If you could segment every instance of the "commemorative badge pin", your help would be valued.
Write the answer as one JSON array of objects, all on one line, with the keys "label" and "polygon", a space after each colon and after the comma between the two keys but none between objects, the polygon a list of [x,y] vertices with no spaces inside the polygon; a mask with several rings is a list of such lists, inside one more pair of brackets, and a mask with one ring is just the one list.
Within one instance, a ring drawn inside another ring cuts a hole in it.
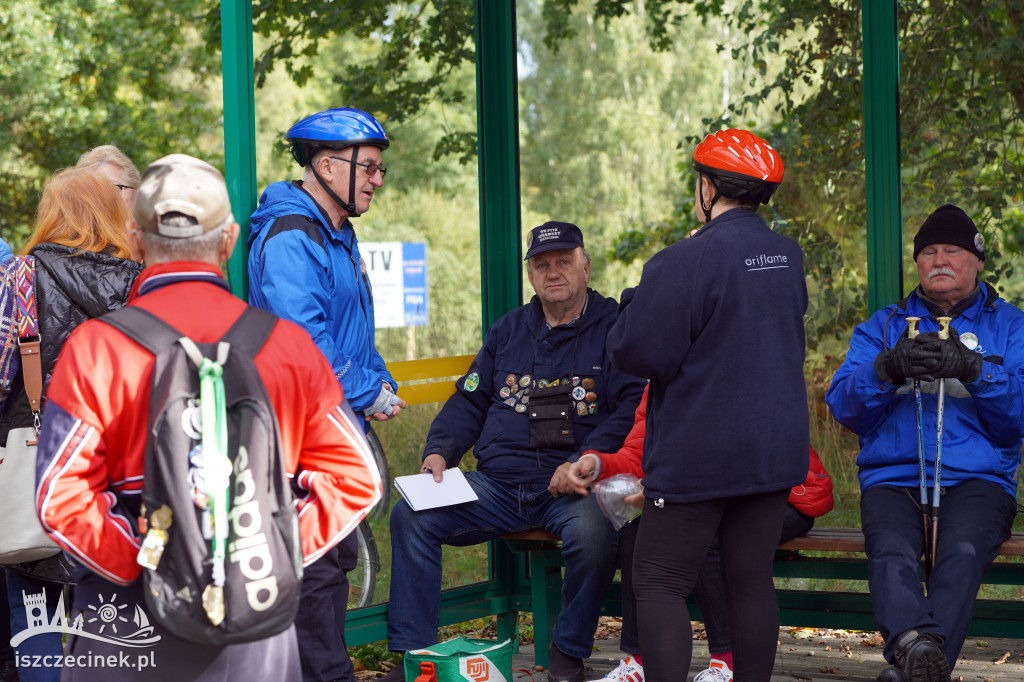
[{"label": "commemorative badge pin", "polygon": [[474,372],[467,376],[464,385],[464,390],[468,392],[472,392],[476,390],[479,384],[480,377],[478,373]]},{"label": "commemorative badge pin", "polygon": [[581,386],[578,386],[573,389],[572,394],[573,399],[577,401],[585,400],[586,392]]},{"label": "commemorative badge pin", "polygon": [[523,375],[519,380],[519,385],[524,388],[529,386],[531,382],[531,375]]},{"label": "commemorative badge pin", "polygon": [[584,378],[582,381],[582,386],[586,389],[590,389],[594,387],[595,383],[592,378]]},{"label": "commemorative badge pin", "polygon": [[507,386],[500,388],[499,394],[502,399],[510,397],[511,393],[511,389]]},{"label": "commemorative badge pin", "polygon": [[512,374],[508,374],[505,381],[508,386],[512,386],[517,383],[517,379],[516,375]]}]

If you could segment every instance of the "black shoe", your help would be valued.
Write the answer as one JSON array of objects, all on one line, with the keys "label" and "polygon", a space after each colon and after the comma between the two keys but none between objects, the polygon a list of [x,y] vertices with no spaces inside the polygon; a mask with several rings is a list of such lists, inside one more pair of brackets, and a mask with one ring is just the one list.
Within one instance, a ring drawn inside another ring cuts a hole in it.
[{"label": "black shoe", "polygon": [[907,682],[907,678],[902,669],[896,666],[889,666],[878,675],[875,682]]},{"label": "black shoe", "polygon": [[585,670],[582,659],[569,656],[561,652],[551,641],[549,648],[548,682],[586,682]]},{"label": "black shoe", "polygon": [[904,672],[909,682],[948,682],[950,675],[949,665],[945,655],[940,646],[943,640],[939,636],[929,633],[920,634],[912,630],[901,635],[897,641],[895,648],[895,653],[897,661]]},{"label": "black shoe", "polygon": [[388,673],[372,682],[405,682],[405,678],[404,655]]}]

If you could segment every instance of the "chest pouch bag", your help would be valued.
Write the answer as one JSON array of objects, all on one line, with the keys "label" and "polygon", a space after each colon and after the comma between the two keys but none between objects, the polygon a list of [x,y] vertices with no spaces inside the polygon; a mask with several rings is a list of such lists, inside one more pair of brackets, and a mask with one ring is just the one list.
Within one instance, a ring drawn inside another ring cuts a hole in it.
[{"label": "chest pouch bag", "polygon": [[530,391],[530,401],[528,407],[529,416],[530,448],[535,449],[549,448],[572,449],[576,446],[573,428],[573,413],[571,398],[572,384],[568,381],[562,381],[558,385],[543,387],[533,386]]},{"label": "chest pouch bag", "polygon": [[144,592],[150,614],[173,634],[195,643],[218,646],[263,639],[288,629],[298,610],[302,566],[301,547],[294,501],[282,459],[279,429],[273,407],[253,359],[270,334],[277,319],[266,311],[248,307],[217,344],[195,343],[151,313],[132,305],[101,318],[156,355],[152,376],[139,533],[144,536],[137,560],[143,567]]}]

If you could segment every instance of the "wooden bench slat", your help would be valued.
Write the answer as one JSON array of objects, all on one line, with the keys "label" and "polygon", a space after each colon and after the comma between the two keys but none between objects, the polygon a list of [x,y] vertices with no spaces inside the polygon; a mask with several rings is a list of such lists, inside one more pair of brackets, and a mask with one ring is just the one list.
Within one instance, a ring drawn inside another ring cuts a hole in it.
[{"label": "wooden bench slat", "polygon": [[[814,528],[806,535],[786,542],[779,545],[778,549],[789,550],[819,551],[832,552],[864,552],[864,537],[860,528]],[[1001,545],[999,554],[1005,556],[1024,556],[1024,533],[1018,532],[1012,534],[1010,538]]]},{"label": "wooden bench slat", "polygon": [[[807,535],[790,540],[779,545],[777,549],[784,550],[865,553],[864,537],[860,528],[813,528]],[[503,536],[507,539],[519,541],[557,542],[559,538],[543,530],[533,529]],[[1024,556],[1024,532],[1012,533],[1010,538],[1001,545],[999,554],[1003,556]]]}]

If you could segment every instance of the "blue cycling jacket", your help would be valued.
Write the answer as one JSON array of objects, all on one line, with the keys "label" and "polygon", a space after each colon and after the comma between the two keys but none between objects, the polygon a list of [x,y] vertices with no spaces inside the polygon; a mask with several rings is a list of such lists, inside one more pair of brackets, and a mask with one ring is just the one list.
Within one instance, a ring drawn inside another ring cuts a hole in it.
[{"label": "blue cycling jacket", "polygon": [[347,220],[340,230],[331,229],[328,217],[304,189],[301,182],[274,182],[262,193],[258,209],[251,215],[251,230],[248,241],[249,303],[296,323],[304,328],[327,358],[342,386],[345,397],[356,411],[362,411],[374,403],[384,381],[398,389],[375,346],[375,329],[372,292],[353,227]]},{"label": "blue cycling jacket", "polygon": [[[529,303],[504,315],[492,325],[467,374],[456,382],[457,390],[431,424],[423,455],[437,453],[445,457],[448,467],[456,466],[470,447],[478,459],[477,469],[497,478],[518,483],[549,481],[556,467],[589,450],[613,452],[619,449],[630,429],[646,382],[613,368],[605,348],[606,335],[616,318],[617,302],[588,289],[587,305],[577,322],[547,329],[540,301],[535,295]],[[570,381],[572,388],[566,402],[573,411],[574,447],[530,449],[529,389],[535,381],[556,381]]]},{"label": "blue cycling jacket", "polygon": [[[967,346],[984,356],[981,374],[973,383],[946,379],[941,458],[941,486],[950,486],[977,478],[999,483],[1011,496],[1016,494],[1015,476],[1024,439],[1024,312],[1000,298],[991,286],[983,283],[974,299],[951,323]],[[862,491],[874,485],[918,486],[919,477],[916,415],[912,381],[898,387],[878,378],[873,364],[879,353],[894,346],[907,329],[907,316],[921,317],[920,332],[938,331],[938,323],[916,289],[904,302],[888,306],[854,329],[846,359],[833,378],[825,399],[836,419],[859,436],[861,450],[857,460]],[[936,447],[937,382],[922,382],[923,436],[929,487],[933,482]]]}]

